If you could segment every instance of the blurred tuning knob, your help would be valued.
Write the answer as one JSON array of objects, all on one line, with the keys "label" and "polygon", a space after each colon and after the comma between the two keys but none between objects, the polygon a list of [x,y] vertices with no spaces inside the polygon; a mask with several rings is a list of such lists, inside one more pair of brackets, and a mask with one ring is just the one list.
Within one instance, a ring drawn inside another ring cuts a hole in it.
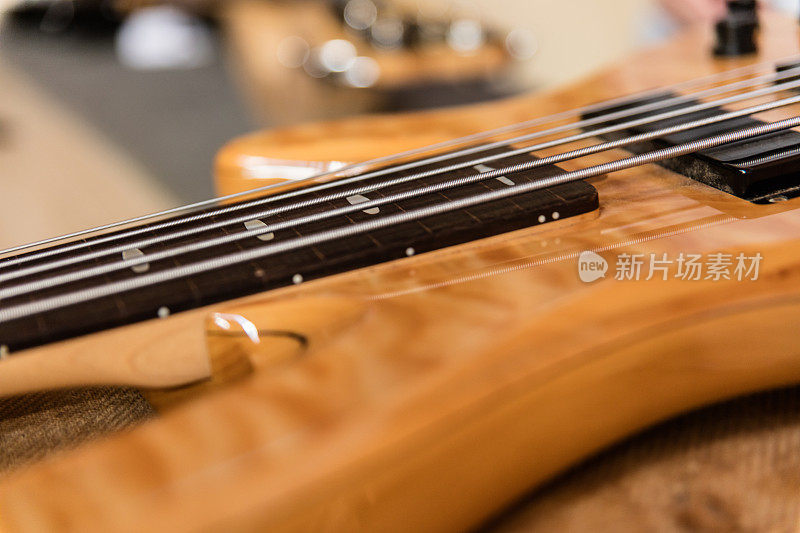
[{"label": "blurred tuning knob", "polygon": [[716,23],[716,35],[717,39],[714,54],[718,56],[738,56],[756,53],[755,33],[758,26],[758,19],[755,0],[729,0],[727,12],[724,18]]}]

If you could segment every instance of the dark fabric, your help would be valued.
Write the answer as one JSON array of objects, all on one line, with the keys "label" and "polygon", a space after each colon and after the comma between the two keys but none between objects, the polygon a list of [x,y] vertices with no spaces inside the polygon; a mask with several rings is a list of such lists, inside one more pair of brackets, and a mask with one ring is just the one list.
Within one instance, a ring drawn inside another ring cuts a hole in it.
[{"label": "dark fabric", "polygon": [[52,452],[76,446],[87,441],[134,425],[154,415],[153,409],[140,393],[134,389],[124,388],[93,388],[51,392],[0,399],[0,473],[4,473],[39,459]]},{"label": "dark fabric", "polygon": [[791,388],[743,398],[694,412],[663,424],[625,442],[582,464],[530,495],[484,528],[492,533],[589,531],[594,532],[639,531],[748,531],[795,532],[800,530],[800,388]]}]

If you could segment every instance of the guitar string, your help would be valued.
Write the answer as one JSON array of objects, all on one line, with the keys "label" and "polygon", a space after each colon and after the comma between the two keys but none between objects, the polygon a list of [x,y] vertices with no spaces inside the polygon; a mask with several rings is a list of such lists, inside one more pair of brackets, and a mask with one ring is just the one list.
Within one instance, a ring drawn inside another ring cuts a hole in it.
[{"label": "guitar string", "polygon": [[[83,248],[172,227],[248,208],[336,187],[408,169],[408,166],[401,165],[348,178],[333,181],[309,187],[300,188],[281,194],[269,196],[195,215],[131,229],[93,239],[51,248],[0,261],[0,270],[12,267],[27,262],[63,254]],[[426,162],[437,162],[455,157],[506,146],[511,143],[518,143],[575,129],[591,126],[660,108],[665,108],[672,104],[688,101],[701,96],[705,97],[732,91],[767,81],[777,81],[800,74],[800,66],[779,73],[753,78],[688,95],[684,95],[616,112],[513,138],[427,159]],[[776,85],[767,89],[755,90],[728,98],[705,104],[706,108],[773,93],[798,86],[795,81]],[[416,177],[427,177],[501,158],[491,156],[472,163],[438,168]],[[661,115],[644,119],[645,123],[663,119]],[[688,109],[699,110],[695,108],[684,108],[684,114]],[[417,161],[413,166],[420,166]]]},{"label": "guitar string", "polygon": [[398,166],[390,167],[345,179],[297,189],[281,194],[265,197],[193,216],[176,219],[145,228],[139,227],[102,237],[48,249],[23,256],[0,261],[0,268],[72,251],[81,248],[140,234],[149,231],[153,231],[214,216],[260,204],[272,202],[288,197],[292,197],[340,185],[344,182],[350,183],[420,166],[453,158],[459,156],[483,151],[512,142],[519,142],[580,127],[584,127],[666,106],[693,98],[706,97],[758,84],[764,81],[774,81],[794,76],[800,71],[800,66],[779,73],[757,77],[687,95],[681,95],[664,100],[605,115],[528,135],[475,147]]},{"label": "guitar string", "polygon": [[[635,99],[658,94],[666,90],[674,90],[687,89],[720,82],[755,73],[759,71],[793,63],[800,59],[800,54],[780,59],[742,67],[680,82],[664,87],[658,87],[626,96],[610,99],[578,108],[501,127],[377,158],[349,164],[337,169],[316,174],[294,182],[294,184],[311,183],[322,178],[340,175],[345,172],[438,150],[469,143],[559,120],[570,118]],[[124,226],[188,211],[192,211],[227,201],[245,197],[260,192],[266,192],[285,185],[284,182],[255,188],[244,191],[217,197],[115,222],[0,250],[0,256],[28,249]]]},{"label": "guitar string", "polygon": [[[182,238],[227,226],[243,223],[304,208],[363,193],[367,193],[388,187],[482,164],[488,162],[500,160],[581,140],[638,126],[685,115],[726,104],[771,94],[800,86],[800,80],[796,80],[720,100],[704,103],[598,129],[551,141],[424,172],[383,181],[378,183],[314,198],[272,209],[190,228],[180,231],[157,236],[105,249],[99,250],[4,273],[0,273],[0,283],[51,270],[123,252],[127,250],[144,248],[152,245]],[[792,97],[775,102],[754,106],[749,115],[798,102]],[[145,259],[153,257],[149,254],[128,260],[139,264],[150,262]],[[358,203],[351,212],[368,209],[367,203]],[[0,299],[6,294],[14,294],[13,287],[0,291]],[[746,114],[742,109],[730,117],[735,118]],[[250,236],[249,232],[236,233],[243,239]],[[335,216],[336,211],[329,211],[329,216]],[[135,263],[121,263],[133,267]]]},{"label": "guitar string", "polygon": [[422,208],[403,212],[297,238],[259,248],[237,252],[150,274],[100,285],[5,308],[0,310],[0,324],[14,320],[80,303],[230,266],[310,246],[428,217],[474,206],[549,187],[660,161],[753,137],[760,136],[800,126],[800,115],[788,119],[737,130],[678,145],[668,148],[660,149],[571,172],[566,172],[532,182],[513,186]]},{"label": "guitar string", "polygon": [[[82,280],[116,271],[186,254],[245,239],[252,238],[334,217],[382,206],[415,197],[499,177],[513,172],[495,169],[486,172],[431,185],[366,202],[312,214],[246,231],[184,245],[130,259],[67,273],[0,289],[0,299],[9,298]],[[581,157],[697,128],[794,104],[800,103],[800,95],[785,99],[689,122],[609,142],[605,142],[508,167],[513,169],[514,173]]]}]

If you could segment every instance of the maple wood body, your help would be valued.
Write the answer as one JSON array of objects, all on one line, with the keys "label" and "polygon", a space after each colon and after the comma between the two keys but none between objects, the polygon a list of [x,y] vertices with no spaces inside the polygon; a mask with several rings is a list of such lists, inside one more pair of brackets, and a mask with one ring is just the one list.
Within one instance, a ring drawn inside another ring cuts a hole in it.
[{"label": "maple wood body", "polygon": [[[193,398],[134,431],[54,458],[0,482],[0,529],[11,531],[66,529],[338,531],[453,531],[476,525],[530,489],[583,457],[633,432],[679,412],[750,391],[800,382],[800,351],[795,334],[800,324],[800,202],[757,206],[651,165],[592,180],[601,195],[599,212],[379,266],[37,349],[23,357],[74,350],[113,350],[119,361],[137,359],[147,345],[126,351],[124,340],[148,335],[154,352],[170,358],[159,337],[168,330],[186,360],[198,364],[213,354],[216,366],[242,378],[213,393],[184,392]],[[565,91],[477,107],[408,116],[370,117],[258,134],[235,141],[219,154],[219,188],[226,193],[263,184],[241,163],[357,161],[508,124],[599,100],[732,68],[756,60],[714,61],[707,53],[709,36],[698,32]],[[762,253],[759,281],[614,281],[612,270],[605,280],[585,285],[577,276],[577,254],[592,248],[611,261],[617,253]],[[796,22],[767,18],[762,26],[762,60],[798,53]],[[263,331],[291,331],[296,337],[262,335],[259,343],[213,325],[213,313],[240,314]],[[607,154],[561,164],[570,169],[609,159]],[[770,118],[798,113],[794,108],[771,114]]]}]

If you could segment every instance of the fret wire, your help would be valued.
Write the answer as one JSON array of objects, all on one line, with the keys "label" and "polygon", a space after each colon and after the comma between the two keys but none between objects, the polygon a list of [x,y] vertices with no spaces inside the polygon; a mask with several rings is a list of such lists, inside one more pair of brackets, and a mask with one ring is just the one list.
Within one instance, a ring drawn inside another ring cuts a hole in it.
[{"label": "fret wire", "polygon": [[181,267],[42,299],[32,304],[20,304],[0,310],[1,323],[76,304],[202,273],[270,256],[282,252],[287,252],[325,242],[404,223],[549,187],[660,161],[738,141],[800,126],[800,115],[784,120],[738,130],[618,160],[517,185],[415,210],[375,219],[344,227],[258,248],[185,265]]},{"label": "fret wire", "polygon": [[[758,84],[764,81],[776,81],[797,75],[800,71],[800,66],[780,72],[752,78],[686,95],[681,95],[661,101],[634,107],[634,108],[600,116],[514,138],[420,160],[397,166],[393,166],[352,177],[301,188],[284,193],[265,197],[193,216],[181,218],[150,226],[150,230],[161,229],[206,218],[215,214],[221,214],[283,199],[305,194],[311,190],[321,190],[417,167],[510,144],[605,122],[696,98],[711,96]],[[14,257],[0,262],[0,269],[41,258],[68,252],[88,246],[86,241],[39,251],[22,257]],[[143,233],[147,229],[139,227],[91,240],[91,244],[100,244],[125,237]],[[18,249],[0,250],[0,255]],[[285,182],[274,186],[285,186]],[[31,245],[45,243],[40,241]],[[295,183],[306,182],[301,180]]]},{"label": "fret wire", "polygon": [[[367,186],[324,196],[315,195],[312,199],[275,209],[188,229],[165,237],[161,236],[23,269],[0,275],[0,283],[6,281],[105,256],[119,253],[132,248],[140,249],[154,244],[224,227],[312,206],[361,193],[373,191],[447,172],[475,166],[484,162],[508,158],[561,144],[567,141],[560,140],[501,153],[481,159],[469,161],[445,168],[438,172],[415,174],[385,181],[375,186]],[[150,254],[120,262],[53,277],[40,281],[0,289],[0,299],[58,284],[78,280],[105,272],[132,267],[242,239],[250,238],[320,219],[376,207],[397,200],[372,201],[316,214],[310,219],[306,216],[248,231],[189,245],[177,246],[167,251]],[[517,171],[553,164],[644,141],[793,104],[800,103],[800,96],[795,96],[701,119],[613,141],[605,142],[526,163],[527,166]],[[447,189],[476,181],[487,180],[509,172],[506,168],[436,184],[436,191]],[[641,124],[640,120],[577,135],[567,139],[576,140],[630,128]],[[656,121],[671,118],[682,111],[686,114],[706,108],[711,104],[701,104],[697,106],[682,109],[659,115]],[[420,188],[413,195],[427,194],[434,191],[427,188]],[[800,87],[800,80],[789,83]]]}]

